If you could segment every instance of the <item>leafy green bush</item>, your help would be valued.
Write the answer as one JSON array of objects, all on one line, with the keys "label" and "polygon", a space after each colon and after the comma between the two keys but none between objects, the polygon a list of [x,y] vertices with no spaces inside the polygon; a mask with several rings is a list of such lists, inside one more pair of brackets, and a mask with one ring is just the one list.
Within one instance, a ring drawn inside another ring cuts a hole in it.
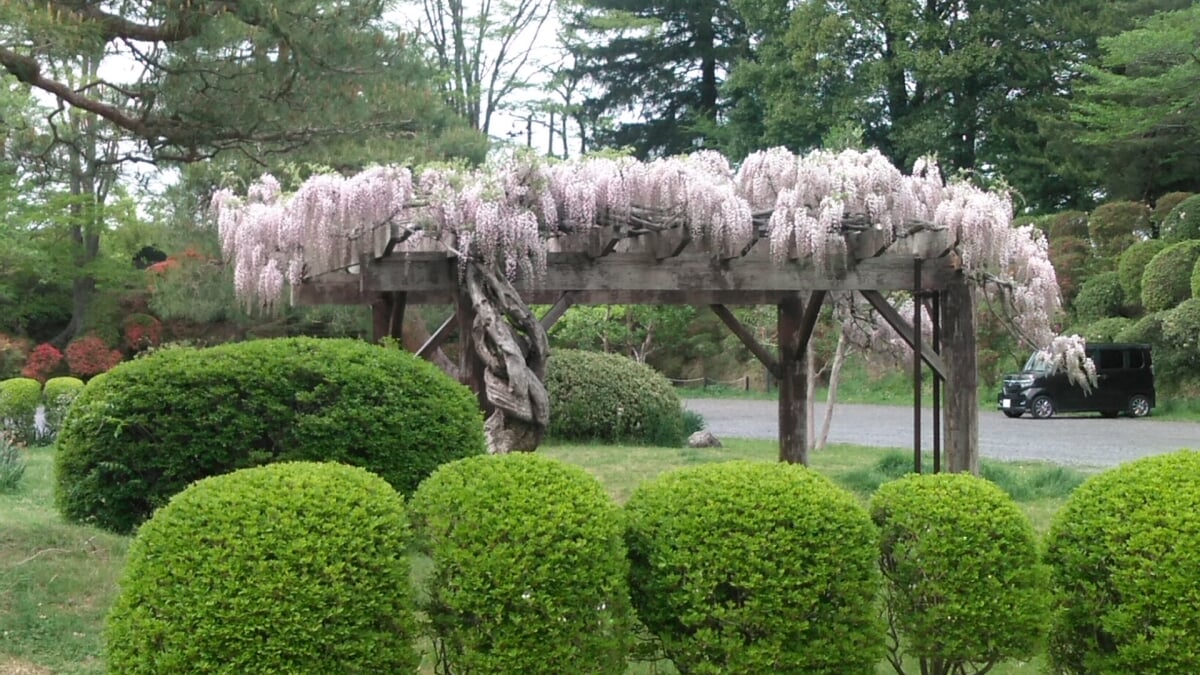
[{"label": "leafy green bush", "polygon": [[1170,347],[1184,353],[1192,355],[1191,362],[1195,365],[1200,365],[1200,298],[1190,298],[1166,313],[1162,323],[1164,341]]},{"label": "leafy green bush", "polygon": [[1110,317],[1091,322],[1086,325],[1070,331],[1080,335],[1090,342],[1116,342],[1116,336],[1129,327],[1134,324],[1134,320],[1123,317]]},{"label": "leafy green bush", "polygon": [[430,556],[433,565],[427,609],[447,672],[542,673],[624,673],[630,638],[630,610],[620,512],[595,479],[581,469],[530,453],[467,458],[440,467],[419,487],[410,504],[419,548]]},{"label": "leafy green bush", "polygon": [[1056,605],[1051,632],[1049,654],[1056,673],[1200,673],[1200,606],[1195,601],[1200,587],[1200,452],[1183,451],[1136,460],[1091,478],[1076,490],[1055,518],[1048,534],[1046,560],[1051,566]]},{"label": "leafy green bush", "polygon": [[1125,302],[1125,298],[1118,271],[1111,271],[1095,275],[1085,281],[1073,301],[1073,307],[1076,318],[1080,321],[1087,322],[1120,315]]},{"label": "leafy green bush", "polygon": [[1160,237],[1163,226],[1171,212],[1181,203],[1194,195],[1189,192],[1171,192],[1158,197],[1155,201],[1151,217],[1151,221]]},{"label": "leafy green bush", "polygon": [[879,589],[876,532],[863,508],[853,496],[805,467],[788,464],[735,462],[696,466],[664,474],[638,488],[627,504],[631,591],[641,620],[662,641],[663,649],[683,673],[870,673],[882,655],[883,635],[874,600]]},{"label": "leafy green bush", "polygon": [[1160,226],[1160,238],[1172,243],[1177,242],[1200,239],[1200,195],[1195,195],[1182,201],[1173,209]]},{"label": "leafy green bush", "polygon": [[682,410],[678,396],[668,380],[648,367],[621,355],[560,349],[552,352],[547,364],[546,383],[552,409],[548,434],[559,439],[610,442],[630,442],[677,448],[684,442]]},{"label": "leafy green bush", "polygon": [[906,655],[921,661],[921,672],[940,673],[967,672],[1011,658],[1028,658],[1038,650],[1048,619],[1047,569],[1039,562],[1036,537],[1030,521],[1007,494],[989,481],[967,474],[912,475],[881,486],[871,501],[871,517],[881,530],[879,567],[883,570],[885,611],[899,640],[893,648],[893,660]]},{"label": "leafy green bush", "polygon": [[56,503],[68,519],[91,523],[118,532],[128,532],[192,481],[241,468],[287,460],[335,461],[365,467],[407,495],[441,463],[484,451],[481,415],[474,395],[434,367],[410,354],[351,340],[290,339],[245,342],[204,349],[170,348],[121,364],[87,386],[74,402],[58,439]]},{"label": "leafy green bush", "polygon": [[45,412],[45,437],[50,440],[57,435],[72,403],[85,386],[83,381],[74,377],[56,377],[46,381],[42,391],[42,400]]},{"label": "leafy green bush", "polygon": [[18,486],[24,474],[26,467],[26,461],[22,455],[20,447],[6,430],[0,429],[0,493],[12,491]]},{"label": "leafy green bush", "polygon": [[693,434],[706,428],[706,422],[702,414],[692,410],[684,409],[683,414],[683,433],[685,437],[689,437]]},{"label": "leafy green bush", "polygon": [[140,528],[130,550],[118,598],[107,619],[106,654],[108,671],[132,675],[205,672],[252,673],[373,673],[414,672],[420,660],[413,646],[417,634],[406,550],[408,527],[402,499],[386,482],[362,469],[336,464],[288,462],[207,478],[179,493]]},{"label": "leafy green bush", "polygon": [[1067,238],[1078,238],[1085,239],[1089,238],[1088,214],[1080,211],[1066,211],[1054,215],[1051,220],[1048,232],[1048,239],[1053,240]]},{"label": "leafy green bush", "polygon": [[1150,208],[1142,203],[1131,201],[1116,201],[1106,203],[1093,210],[1088,218],[1088,233],[1099,254],[1108,257],[1118,256],[1130,245],[1141,238],[1150,234]]},{"label": "leafy green bush", "polygon": [[1121,255],[1117,271],[1120,284],[1124,294],[1125,301],[1131,304],[1140,304],[1142,289],[1141,281],[1146,267],[1156,254],[1168,245],[1158,238],[1134,243]]},{"label": "leafy green bush", "polygon": [[1198,259],[1192,273],[1190,286],[1191,288],[1193,298],[1200,298],[1200,259]]},{"label": "leafy green bush", "polygon": [[1169,309],[1191,296],[1190,282],[1192,271],[1200,257],[1200,240],[1190,240],[1171,245],[1156,254],[1146,267],[1142,280],[1142,303],[1146,310],[1151,312]]},{"label": "leafy green bush", "polygon": [[36,412],[41,400],[42,384],[33,378],[12,378],[0,382],[0,427],[9,431],[16,442],[24,444],[33,443],[37,438]]}]

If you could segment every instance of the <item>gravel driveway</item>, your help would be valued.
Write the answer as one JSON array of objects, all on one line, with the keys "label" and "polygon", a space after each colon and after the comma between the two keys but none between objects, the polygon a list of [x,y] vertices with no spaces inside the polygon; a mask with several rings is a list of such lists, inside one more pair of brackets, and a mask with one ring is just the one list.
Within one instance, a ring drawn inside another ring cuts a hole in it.
[{"label": "gravel driveway", "polygon": [[[1200,449],[1200,423],[1174,422],[1127,418],[1105,419],[1093,415],[1036,420],[1028,418],[1008,419],[996,410],[980,410],[980,454],[985,457],[1007,460],[1045,460],[1059,463],[1102,467],[1111,466],[1134,459],[1187,447]],[[913,437],[913,413],[910,407],[848,404],[839,404],[835,409],[829,437],[830,443],[852,443],[871,446],[911,448]],[[719,437],[778,438],[778,407],[775,401],[707,399],[685,399],[685,407],[704,415],[707,428]],[[931,411],[926,407],[923,411],[923,449],[932,449]],[[824,409],[824,404],[817,404],[818,425]]]}]

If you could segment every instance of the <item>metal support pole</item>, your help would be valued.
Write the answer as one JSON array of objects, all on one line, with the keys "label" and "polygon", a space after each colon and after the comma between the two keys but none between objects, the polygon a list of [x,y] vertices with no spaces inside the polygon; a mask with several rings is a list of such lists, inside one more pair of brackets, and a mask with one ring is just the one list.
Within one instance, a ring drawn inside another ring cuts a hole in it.
[{"label": "metal support pole", "polygon": [[914,472],[918,474],[922,473],[921,439],[921,420],[922,366],[921,359],[922,341],[921,318],[921,275],[922,261],[920,257],[915,257],[913,268],[914,272],[913,299],[914,312],[913,317],[913,325],[914,343],[913,347],[914,443]]}]

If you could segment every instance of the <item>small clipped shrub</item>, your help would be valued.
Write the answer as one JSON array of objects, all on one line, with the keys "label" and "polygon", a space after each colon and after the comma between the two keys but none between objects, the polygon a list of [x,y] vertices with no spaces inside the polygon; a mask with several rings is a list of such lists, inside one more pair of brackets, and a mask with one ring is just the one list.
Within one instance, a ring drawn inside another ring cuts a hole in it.
[{"label": "small clipped shrub", "polygon": [[72,377],[57,377],[47,380],[42,389],[42,401],[45,413],[45,438],[48,440],[56,437],[72,403],[85,386],[82,380]]},{"label": "small clipped shrub", "polygon": [[619,510],[596,481],[583,470],[532,453],[472,457],[442,466],[419,487],[410,504],[419,548],[433,559],[427,609],[445,673],[625,673],[631,630],[626,561]]},{"label": "small clipped shrub", "polygon": [[26,468],[26,462],[19,445],[8,431],[0,428],[0,493],[15,491],[19,485]]},{"label": "small clipped shrub", "polygon": [[1118,272],[1112,271],[1094,275],[1084,282],[1075,298],[1072,306],[1077,320],[1087,322],[1112,317],[1119,316],[1125,303],[1125,298]]},{"label": "small clipped shrub", "polygon": [[1170,192],[1159,197],[1155,201],[1151,217],[1152,224],[1160,237],[1163,227],[1166,222],[1169,215],[1179,204],[1193,196],[1193,193],[1187,192]]},{"label": "small clipped shrub", "polygon": [[1120,257],[1118,267],[1118,277],[1126,302],[1139,305],[1142,292],[1141,282],[1146,267],[1156,254],[1166,247],[1167,243],[1158,238],[1134,243]]},{"label": "small clipped shrub", "polygon": [[206,349],[170,348],[122,364],[90,382],[75,400],[60,432],[56,460],[56,503],[65,517],[122,533],[130,531],[194,480],[246,467],[293,460],[334,461],[364,467],[384,478],[401,493],[408,494],[442,462],[484,452],[481,414],[472,392],[414,355],[357,341],[293,338],[236,343]]},{"label": "small clipped shrub", "polygon": [[633,603],[644,625],[661,640],[663,651],[683,673],[872,673],[883,652],[884,639],[875,604],[879,586],[875,529],[861,504],[849,493],[804,466],[772,463],[735,462],[695,466],[665,474],[638,487],[626,506]]},{"label": "small clipped shrub", "polygon": [[174,498],[141,527],[131,546],[118,597],[107,619],[106,656],[109,671],[131,675],[206,672],[247,673],[414,673],[420,659],[413,646],[417,633],[406,551],[409,530],[402,499],[386,482],[362,469],[342,465],[295,462],[248,469],[199,481]]},{"label": "small clipped shrub", "polygon": [[1194,601],[1200,591],[1200,451],[1182,451],[1133,461],[1089,479],[1075,491],[1053,521],[1046,541],[1046,560],[1051,566],[1055,606],[1048,653],[1055,672],[1075,674],[1092,673],[1200,673],[1200,604]]},{"label": "small clipped shrub", "polygon": [[1190,240],[1171,245],[1156,254],[1146,267],[1142,280],[1142,303],[1147,311],[1154,312],[1169,309],[1190,297],[1191,291],[1190,284],[1192,271],[1200,257],[1200,240]]},{"label": "small clipped shrub", "polygon": [[1123,317],[1107,317],[1087,324],[1072,331],[1082,336],[1089,342],[1116,342],[1116,336],[1134,324],[1134,320]]},{"label": "small clipped shrub", "polygon": [[47,380],[58,368],[63,359],[62,353],[52,345],[44,343],[35,347],[27,356],[25,365],[21,372],[23,377],[34,379],[41,383]]},{"label": "small clipped shrub", "polygon": [[29,444],[37,441],[36,413],[41,400],[42,384],[36,380],[29,378],[14,378],[0,381],[0,428],[7,429],[17,443]]},{"label": "small clipped shrub", "polygon": [[66,359],[71,373],[81,377],[87,377],[108,371],[119,363],[122,358],[121,351],[110,348],[101,337],[90,335],[75,340],[68,344],[65,353]]},{"label": "small clipped shrub", "polygon": [[136,313],[128,316],[122,321],[122,336],[125,347],[130,350],[137,352],[160,346],[162,339],[162,323],[156,318],[150,315],[142,313]]},{"label": "small clipped shrub", "polygon": [[1162,326],[1164,341],[1168,346],[1187,353],[1194,354],[1193,362],[1200,366],[1200,298],[1192,298],[1185,301],[1175,308],[1167,312],[1163,319]]},{"label": "small clipped shrub", "polygon": [[560,349],[553,352],[547,362],[546,384],[550,400],[551,416],[548,433],[553,437],[569,440],[640,443],[653,446],[680,447],[684,441],[682,409],[678,395],[668,380],[650,368],[621,355]]},{"label": "small clipped shrub", "polygon": [[1028,518],[1007,493],[986,480],[967,474],[912,475],[881,486],[871,500],[871,518],[881,530],[879,563],[884,577],[884,604],[894,632],[901,637],[891,658],[900,659],[904,654],[921,662],[921,672],[940,674],[977,671],[1006,659],[1025,659],[1037,653],[1045,633],[1049,610],[1047,568],[1040,563],[1036,536]]},{"label": "small clipped shrub", "polygon": [[1089,236],[1088,214],[1080,211],[1066,211],[1052,216],[1048,231],[1048,237],[1051,241],[1066,238],[1077,238],[1086,240]]},{"label": "small clipped shrub", "polygon": [[693,434],[706,429],[706,422],[702,414],[692,410],[684,409],[683,414],[683,432],[685,437],[689,437]]},{"label": "small clipped shrub", "polygon": [[1160,238],[1171,243],[1200,239],[1200,195],[1194,195],[1180,202],[1170,213],[1160,225]]},{"label": "small clipped shrub", "polygon": [[1092,211],[1088,218],[1088,229],[1089,235],[1099,254],[1108,257],[1118,256],[1131,244],[1150,234],[1150,208],[1143,203],[1131,201],[1116,201],[1103,204]]}]

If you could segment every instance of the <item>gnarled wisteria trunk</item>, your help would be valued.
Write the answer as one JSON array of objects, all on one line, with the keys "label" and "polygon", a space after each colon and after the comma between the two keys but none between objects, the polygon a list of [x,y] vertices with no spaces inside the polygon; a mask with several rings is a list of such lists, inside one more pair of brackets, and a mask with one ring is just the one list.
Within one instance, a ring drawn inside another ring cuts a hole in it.
[{"label": "gnarled wisteria trunk", "polygon": [[487,400],[494,408],[485,423],[489,452],[495,454],[536,450],[545,434],[549,417],[549,399],[543,380],[549,345],[546,330],[528,308],[510,282],[487,265],[472,261],[465,269],[464,285],[472,304],[474,315],[470,342],[484,367],[483,380]]}]

